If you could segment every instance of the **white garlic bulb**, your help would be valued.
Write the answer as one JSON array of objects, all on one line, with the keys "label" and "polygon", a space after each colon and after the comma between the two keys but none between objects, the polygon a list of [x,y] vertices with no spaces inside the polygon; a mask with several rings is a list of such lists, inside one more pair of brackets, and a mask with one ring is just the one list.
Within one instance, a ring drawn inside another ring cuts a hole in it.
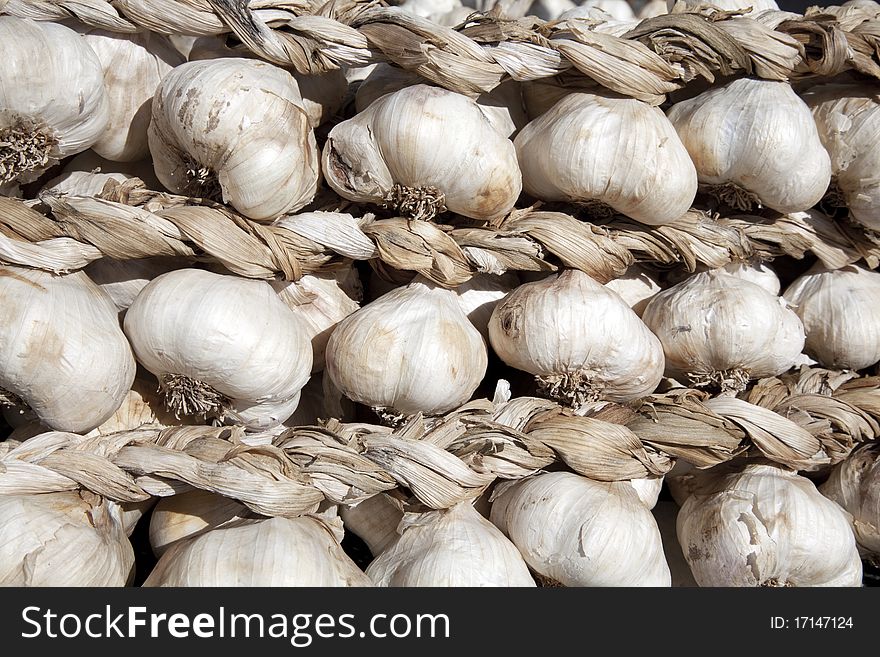
[{"label": "white garlic bulb", "polygon": [[677,535],[696,582],[701,586],[795,586],[862,586],[862,565],[847,513],[838,505],[824,497],[809,479],[773,465],[748,464],[739,472],[715,477],[707,476],[683,504],[677,517]]},{"label": "white garlic bulb", "polygon": [[521,191],[521,176],[514,146],[493,124],[475,101],[461,94],[423,84],[416,84],[382,96],[352,118],[338,124],[330,131],[322,155],[322,171],[327,182],[338,194],[349,200],[362,203],[387,204],[414,218],[430,218],[444,207],[450,211],[475,219],[492,220],[503,216],[512,209]]},{"label": "white garlic bulb", "polygon": [[880,149],[877,144],[880,139],[880,96],[872,85],[858,85],[828,84],[811,87],[801,95],[810,108],[823,144],[830,154],[833,183],[854,220],[873,230],[880,230],[880,180],[876,175],[880,162]]},{"label": "white garlic bulb", "polygon": [[826,368],[859,370],[880,362],[880,273],[853,264],[837,270],[829,270],[818,264],[793,281],[783,295],[802,321],[806,332],[805,352]]},{"label": "white garlic bulb", "polygon": [[268,221],[284,213],[300,209],[312,200],[318,189],[319,165],[316,141],[295,79],[285,70],[263,61],[239,58],[220,58],[187,62],[176,67],[163,78],[154,96],[148,136],[156,174],[164,186],[177,193],[221,199],[246,216],[257,221]]},{"label": "white garlic bulb", "polygon": [[0,18],[0,60],[3,64],[0,74],[0,185],[17,182],[24,183],[36,180],[42,172],[63,158],[87,149],[101,137],[110,119],[109,106],[101,65],[96,55],[75,31],[57,22],[37,21],[2,14]]},{"label": "white garlic bulb", "polygon": [[41,423],[55,430],[84,433],[103,423],[118,409],[134,381],[136,365],[129,344],[120,328],[116,309],[110,298],[81,271],[61,276],[38,270],[5,266],[0,268],[0,374],[0,397],[6,397],[6,401],[26,405]]},{"label": "white garlic bulb", "polygon": [[781,288],[781,283],[776,273],[766,263],[759,261],[734,261],[723,267],[725,272],[742,279],[756,284],[765,289],[772,295],[779,296]]},{"label": "white garlic bulb", "polygon": [[175,542],[199,535],[223,525],[254,515],[245,505],[238,501],[206,490],[195,489],[163,498],[153,508],[150,516],[149,533],[149,542],[154,553],[158,558]]},{"label": "white garlic bulb", "polygon": [[404,515],[403,511],[385,495],[380,494],[369,497],[355,505],[345,506],[340,506],[339,513],[346,529],[360,538],[367,546],[374,557],[380,555],[387,547],[395,542],[399,536],[397,530]]},{"label": "white garlic bulb", "polygon": [[127,260],[117,260],[107,257],[101,258],[89,264],[84,271],[112,300],[120,312],[125,312],[142,289],[153,279],[166,272],[191,266],[191,262],[186,258],[169,256]]},{"label": "white garlic bulb", "polygon": [[262,429],[279,424],[293,413],[297,406],[301,389],[309,378],[312,362],[312,350],[307,332],[301,321],[277,296],[268,283],[194,269],[180,269],[158,276],[145,286],[124,315],[124,328],[138,361],[159,379],[169,409],[183,415],[203,415],[234,421],[252,429]]},{"label": "white garlic bulb", "polygon": [[392,290],[339,322],[330,337],[326,351],[326,371],[336,386],[351,400],[391,413],[408,414],[416,413],[439,414],[448,411],[468,401],[484,377],[488,362],[487,348],[479,332],[469,321],[459,306],[455,292],[435,285],[420,276],[408,285]]},{"label": "white garlic bulb", "polygon": [[339,587],[372,586],[372,582],[345,553],[340,545],[342,527],[337,518],[335,523],[317,516],[303,516],[295,518],[264,518],[239,521],[174,543],[165,551],[144,583],[144,587],[219,587],[223,586],[272,587]]},{"label": "white garlic bulb", "polygon": [[127,536],[121,507],[92,493],[59,492],[27,495],[0,495],[0,586],[39,587],[121,587],[126,585],[134,575],[135,554]]},{"label": "white garlic bulb", "polygon": [[71,171],[62,174],[48,181],[39,191],[38,197],[51,196],[77,196],[92,197],[100,195],[109,181],[121,183],[132,177],[118,172],[108,173],[78,171]]},{"label": "white garlic bulb", "polygon": [[700,184],[730,206],[743,210],[750,209],[753,205],[764,206],[783,213],[807,210],[821,200],[831,180],[831,163],[828,153],[823,146],[809,109],[787,82],[745,78],[738,78],[675,104],[666,112],[696,166]]},{"label": "white garlic bulb", "polygon": [[488,326],[492,313],[497,305],[507,294],[518,286],[519,282],[515,272],[507,272],[499,275],[493,274],[478,274],[463,284],[455,288],[460,307],[474,326],[480,331],[484,338],[488,341]]},{"label": "white garlic bulb", "polygon": [[336,325],[343,319],[357,310],[361,306],[345,292],[340,283],[345,274],[341,271],[338,275],[330,274],[306,274],[296,281],[275,281],[269,282],[282,301],[302,319],[311,340],[313,351],[313,359],[312,372],[324,370],[326,345]]},{"label": "white garlic bulb", "polygon": [[732,381],[731,387],[742,387],[749,379],[780,375],[791,368],[804,348],[804,328],[798,316],[786,305],[785,301],[758,285],[720,270],[713,270],[697,274],[653,296],[641,318],[659,338],[665,355],[667,375],[673,377],[688,376],[702,383]]},{"label": "white garlic bulb", "polygon": [[95,53],[102,66],[109,106],[110,119],[104,132],[92,146],[92,150],[101,156],[113,161],[137,161],[148,157],[147,129],[150,119],[152,98],[162,77],[185,60],[166,36],[147,31],[130,34],[120,34],[97,29],[86,30],[82,37]]},{"label": "white garlic bulb", "polygon": [[453,587],[457,586],[490,587],[536,587],[535,583],[524,560],[512,542],[495,526],[476,511],[470,502],[461,502],[452,508],[405,515],[398,530],[400,536],[374,559],[366,569],[366,573],[378,586],[395,587]]},{"label": "white garlic bulb", "polygon": [[491,520],[513,541],[532,570],[564,586],[615,586],[666,587],[671,585],[671,576],[664,556],[661,537],[654,517],[628,482],[597,482],[566,471],[541,474],[501,486],[492,503]]},{"label": "white garlic bulb", "polygon": [[[475,99],[477,103],[499,132],[509,137],[528,122],[524,107],[520,83],[509,79],[495,87],[492,91],[482,94]],[[387,64],[378,64],[358,87],[355,96],[355,105],[357,112],[362,112],[373,102],[382,96],[416,84],[424,84],[425,78],[415,73]]]},{"label": "white garlic bulb", "polygon": [[520,285],[495,307],[489,325],[490,342],[495,352],[508,365],[535,375],[550,394],[577,405],[588,399],[599,397],[612,401],[628,401],[650,394],[661,381],[664,367],[663,351],[660,342],[619,295],[578,270],[567,270],[536,282]]},{"label": "white garlic bulb", "polygon": [[819,488],[821,493],[844,508],[852,516],[852,527],[859,547],[868,555],[880,555],[880,443],[872,441],[856,447],[845,460],[834,467],[828,478]]},{"label": "white garlic bulb", "polygon": [[640,318],[649,300],[661,289],[660,285],[648,271],[638,265],[631,265],[624,275],[608,282],[604,285],[618,294],[633,310]]},{"label": "white garlic bulb", "polygon": [[646,477],[629,480],[629,484],[633,487],[642,503],[649,509],[653,509],[657,504],[663,486],[664,476],[658,477]]},{"label": "white garlic bulb", "polygon": [[662,111],[639,100],[598,93],[571,93],[563,97],[549,110],[523,128],[514,140],[522,172],[524,190],[536,198],[547,201],[575,201],[601,204],[645,224],[662,225],[677,220],[689,210],[697,192],[697,171],[676,131]]}]

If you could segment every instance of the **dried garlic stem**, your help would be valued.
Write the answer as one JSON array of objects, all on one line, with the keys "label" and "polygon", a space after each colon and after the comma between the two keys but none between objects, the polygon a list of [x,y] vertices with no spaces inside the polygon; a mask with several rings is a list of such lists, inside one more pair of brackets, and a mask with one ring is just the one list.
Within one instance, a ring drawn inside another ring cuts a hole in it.
[{"label": "dried garlic stem", "polygon": [[586,403],[598,401],[601,396],[601,388],[595,383],[596,372],[592,370],[579,370],[560,374],[544,375],[537,375],[535,378],[541,393],[552,399],[570,407],[576,408]]},{"label": "dried garlic stem", "polygon": [[762,203],[759,197],[753,193],[746,190],[732,182],[719,185],[708,185],[703,188],[703,191],[727,206],[740,211],[749,211],[762,208]]},{"label": "dried garlic stem", "polygon": [[37,174],[55,162],[49,154],[57,142],[48,127],[27,118],[15,116],[8,125],[0,128],[0,186],[13,181],[28,182],[36,177],[26,175],[31,172]]},{"label": "dried garlic stem", "polygon": [[384,198],[384,206],[393,209],[409,219],[430,221],[437,215],[446,211],[445,196],[440,190],[432,186],[411,188],[396,183],[391,191]]},{"label": "dried garlic stem", "polygon": [[183,375],[171,374],[163,374],[160,378],[160,391],[163,395],[166,408],[179,419],[183,415],[195,415],[222,419],[231,405],[230,399],[218,392],[213,388],[202,382]]},{"label": "dried garlic stem", "polygon": [[716,371],[708,373],[688,373],[687,376],[693,386],[699,388],[709,388],[717,390],[721,393],[739,393],[746,389],[751,378],[748,370],[738,368],[733,369]]}]

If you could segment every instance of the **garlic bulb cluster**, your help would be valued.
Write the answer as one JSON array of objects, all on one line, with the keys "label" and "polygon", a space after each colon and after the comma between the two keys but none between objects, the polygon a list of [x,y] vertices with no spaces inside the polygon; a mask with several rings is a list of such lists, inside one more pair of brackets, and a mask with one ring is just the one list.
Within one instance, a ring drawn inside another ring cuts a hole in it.
[{"label": "garlic bulb cluster", "polygon": [[0,586],[53,587],[121,587],[126,585],[134,575],[135,554],[127,536],[121,507],[91,493],[59,492],[53,493],[18,495],[0,495]]},{"label": "garlic bulb cluster", "polygon": [[847,514],[840,506],[824,497],[809,479],[776,466],[753,463],[734,473],[717,476],[707,475],[683,504],[677,517],[677,535],[696,582],[701,586],[734,586],[745,587],[768,586],[862,586],[862,564]]},{"label": "garlic bulb cluster", "polygon": [[151,280],[164,273],[178,269],[190,267],[192,263],[188,259],[181,257],[168,256],[126,260],[117,260],[107,257],[101,258],[89,264],[84,271],[112,300],[121,314],[129,307],[140,292]]},{"label": "garlic bulb cluster", "polygon": [[667,114],[696,167],[700,184],[731,207],[746,210],[756,205],[787,213],[807,210],[821,200],[829,185],[831,177],[831,160],[821,141],[809,108],[787,82],[745,78],[739,78],[672,105]]},{"label": "garlic bulb cluster", "polygon": [[343,529],[340,520],[333,521],[317,516],[304,516],[295,518],[268,518],[246,519],[178,541],[168,547],[144,583],[145,587],[351,587],[373,586],[372,582],[345,553],[340,544]]},{"label": "garlic bulb cluster", "polygon": [[663,377],[664,361],[661,343],[619,295],[578,270],[568,270],[536,282],[522,284],[496,306],[489,324],[490,343],[495,352],[508,365],[535,375],[548,393],[576,406],[586,400],[600,397],[612,401],[628,401],[652,393]]},{"label": "garlic bulb cluster", "polygon": [[0,186],[36,180],[42,172],[63,158],[85,150],[101,138],[110,118],[110,107],[104,82],[104,75],[99,59],[77,32],[57,22],[39,22],[2,14],[0,18],[0,60],[3,64],[0,74]]},{"label": "garlic bulb cluster", "polygon": [[614,279],[605,284],[605,287],[614,291],[629,305],[636,314],[640,317],[651,298],[662,289],[659,284],[648,271],[638,265],[631,265],[623,276]]},{"label": "garlic bulb cluster", "polygon": [[500,485],[493,498],[490,518],[515,544],[529,566],[539,574],[565,586],[623,586],[666,587],[671,585],[671,577],[664,555],[660,533],[652,514],[628,482],[597,482],[569,472],[551,472]]},{"label": "garlic bulb cluster", "polygon": [[82,37],[95,53],[102,67],[109,107],[109,121],[106,128],[91,148],[99,155],[113,161],[135,161],[148,157],[147,129],[150,119],[152,99],[162,77],[185,60],[166,36],[146,31],[129,34],[120,34],[97,29],[86,30]]},{"label": "garlic bulb cluster", "polygon": [[359,309],[360,305],[343,290],[340,282],[346,275],[345,271],[338,274],[306,274],[296,281],[272,281],[270,284],[285,304],[301,319],[306,327],[312,344],[313,354],[312,372],[324,370],[326,345],[336,325],[343,319]]},{"label": "garlic bulb cluster", "polygon": [[139,362],[159,379],[169,409],[181,415],[210,416],[239,423],[251,429],[262,429],[279,424],[293,413],[297,406],[301,389],[309,378],[312,364],[312,351],[308,334],[300,319],[281,301],[268,283],[194,269],[180,269],[158,276],[145,286],[124,315],[124,329]]},{"label": "garlic bulb cluster", "polygon": [[679,219],[690,209],[697,191],[697,170],[672,125],[661,110],[638,100],[616,96],[610,93],[570,93],[562,98],[549,110],[523,128],[514,140],[522,171],[523,189],[535,198],[547,201],[576,201],[605,206],[645,224],[662,225]]},{"label": "garlic bulb cluster", "polygon": [[880,162],[880,150],[877,145],[880,140],[880,94],[870,85],[827,84],[812,87],[803,93],[802,97],[810,108],[823,144],[830,155],[833,180],[832,188],[843,197],[837,200],[846,206],[854,220],[873,230],[880,230],[880,180],[876,175]]},{"label": "garlic bulb cluster", "polygon": [[156,175],[165,187],[177,193],[221,200],[252,220],[269,221],[283,213],[296,211],[311,201],[317,192],[320,171],[316,141],[296,80],[286,70],[262,61],[230,57],[187,62],[176,67],[164,77],[155,92],[148,138]]},{"label": "garlic bulb cluster", "polygon": [[535,583],[523,558],[512,542],[494,525],[477,512],[470,502],[464,501],[448,509],[405,515],[398,529],[400,536],[367,566],[366,573],[376,585],[390,587],[536,587]]},{"label": "garlic bulb cluster", "polygon": [[825,368],[861,370],[880,361],[880,273],[853,264],[837,270],[829,270],[818,264],[793,281],[785,291],[783,296],[793,308],[803,323],[806,334],[805,352],[814,358]]},{"label": "garlic bulb cluster", "polygon": [[350,531],[364,541],[374,558],[380,554],[398,539],[399,535],[397,530],[404,515],[403,511],[385,495],[379,494],[368,498],[355,505],[345,505],[339,507],[339,514],[346,530]]},{"label": "garlic bulb cluster", "polygon": [[760,286],[721,270],[713,270],[696,274],[654,296],[645,309],[642,319],[662,342],[668,376],[689,378],[700,384],[716,383],[723,388],[737,389],[744,386],[749,379],[773,376],[786,372],[797,361],[804,347],[804,328],[798,316],[779,298]]},{"label": "garlic bulb cluster", "polygon": [[478,330],[472,325],[459,306],[455,292],[435,285],[418,276],[409,285],[392,290],[339,322],[330,337],[326,351],[326,370],[334,384],[351,400],[391,414],[441,414],[468,401],[484,377],[488,362],[487,348]]},{"label": "garlic bulb cluster", "polygon": [[206,490],[195,489],[160,499],[150,514],[149,535],[150,546],[157,557],[161,557],[172,544],[199,535],[225,525],[254,515],[245,505],[238,501]]},{"label": "garlic bulb cluster", "polygon": [[130,346],[119,325],[116,308],[110,298],[81,271],[61,276],[39,270],[5,266],[0,268],[0,374],[0,398],[8,404],[27,406],[42,424],[56,430],[84,433],[104,423],[119,407],[134,381],[136,365]]},{"label": "garlic bulb cluster", "polygon": [[845,460],[834,467],[828,478],[819,488],[821,493],[844,508],[852,516],[852,526],[858,545],[866,554],[875,556],[880,555],[880,444],[873,440],[856,447]]},{"label": "garlic bulb cluster", "polygon": [[382,96],[352,118],[338,124],[330,131],[322,155],[322,168],[326,181],[341,196],[354,202],[387,205],[410,217],[429,219],[444,208],[467,217],[487,221],[502,217],[512,209],[521,191],[521,176],[514,146],[493,124],[475,101],[463,95],[428,85],[416,84]]}]

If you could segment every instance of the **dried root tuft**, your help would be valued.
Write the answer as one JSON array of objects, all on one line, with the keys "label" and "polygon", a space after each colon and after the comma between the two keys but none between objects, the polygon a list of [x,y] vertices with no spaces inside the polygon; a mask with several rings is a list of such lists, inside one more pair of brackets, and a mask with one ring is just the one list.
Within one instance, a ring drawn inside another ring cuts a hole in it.
[{"label": "dried root tuft", "polygon": [[159,391],[163,396],[165,407],[177,417],[192,415],[222,420],[231,406],[231,400],[203,382],[191,378],[184,375],[172,374],[163,374],[160,378],[160,386]]},{"label": "dried root tuft", "polygon": [[431,221],[436,216],[446,211],[445,196],[440,190],[433,186],[413,188],[395,184],[391,191],[384,197],[384,207],[395,210],[405,217],[415,220]]}]

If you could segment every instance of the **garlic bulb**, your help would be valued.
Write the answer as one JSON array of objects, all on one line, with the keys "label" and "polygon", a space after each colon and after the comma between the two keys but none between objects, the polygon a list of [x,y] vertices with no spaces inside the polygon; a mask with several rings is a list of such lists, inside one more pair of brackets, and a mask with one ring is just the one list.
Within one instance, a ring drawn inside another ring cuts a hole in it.
[{"label": "garlic bulb", "polygon": [[595,8],[600,9],[610,15],[613,19],[621,21],[632,20],[636,18],[630,3],[626,0],[585,0],[579,3],[578,7]]},{"label": "garlic bulb", "polygon": [[665,357],[667,375],[673,377],[687,377],[698,383],[717,383],[723,388],[742,388],[750,378],[759,378],[779,375],[791,368],[803,350],[805,337],[802,322],[783,300],[758,285],[720,270],[713,270],[693,275],[684,281],[658,293],[648,304],[641,319],[660,339]]},{"label": "garlic bulb", "polygon": [[621,297],[579,270],[567,270],[536,282],[520,285],[496,306],[489,323],[489,334],[492,347],[501,359],[510,366],[533,374],[549,394],[577,406],[587,400],[600,397],[612,401],[628,401],[652,393],[663,376],[664,363],[662,345]]},{"label": "garlic bulb", "polygon": [[747,281],[754,283],[767,290],[771,295],[779,296],[781,288],[781,283],[775,272],[765,263],[759,261],[749,262],[736,261],[724,266],[723,269],[727,273]]},{"label": "garlic bulb", "polygon": [[637,16],[641,20],[667,14],[669,13],[666,0],[648,0],[640,9]]},{"label": "garlic bulb", "polygon": [[819,488],[821,493],[844,508],[852,516],[852,527],[859,547],[869,555],[880,555],[880,444],[873,440],[856,447],[845,460],[834,467],[828,478]]},{"label": "garlic bulb", "polygon": [[648,225],[662,225],[679,219],[689,210],[697,192],[697,172],[674,128],[661,110],[638,100],[597,93],[572,93],[563,97],[549,110],[523,128],[514,140],[522,171],[523,189],[537,199],[548,201],[576,201],[605,206]]},{"label": "garlic bulb", "polygon": [[134,574],[135,554],[127,537],[120,506],[88,492],[59,492],[27,495],[0,495],[0,586],[40,587],[124,587]]},{"label": "garlic bulb", "polygon": [[37,179],[41,173],[63,158],[87,149],[101,137],[109,121],[109,105],[101,65],[96,55],[75,31],[56,22],[39,22],[2,14],[0,18],[0,61],[4,62],[0,76],[0,185],[30,182]]},{"label": "garlic bulb", "polygon": [[516,547],[490,522],[477,512],[469,502],[462,502],[449,509],[405,515],[399,527],[399,538],[370,563],[365,572],[376,585],[390,587],[536,587],[535,582]]},{"label": "garlic bulb", "polygon": [[492,220],[503,216],[512,209],[521,191],[521,176],[513,143],[496,129],[477,103],[466,96],[432,86],[417,84],[383,96],[352,118],[338,124],[330,131],[322,155],[322,168],[326,181],[340,195],[349,200],[362,203],[386,204],[411,217],[429,219],[444,208],[473,219]]},{"label": "garlic bulb", "polygon": [[627,482],[598,482],[567,472],[552,472],[501,485],[492,502],[491,520],[511,539],[532,569],[547,578],[565,586],[671,586],[671,577],[664,555],[660,533],[651,512],[639,498],[633,487]]},{"label": "garlic bulb", "polygon": [[404,515],[403,511],[385,495],[379,494],[368,498],[355,505],[347,506],[340,506],[339,513],[346,529],[360,538],[367,546],[374,557],[380,554],[400,537],[397,530]]},{"label": "garlic bulb", "polygon": [[162,77],[185,60],[166,36],[146,31],[129,34],[120,34],[97,29],[92,29],[85,32],[82,37],[95,53],[101,64],[109,105],[110,119],[104,132],[92,146],[92,150],[101,156],[113,161],[137,161],[148,157],[147,128],[149,124],[152,98]]},{"label": "garlic bulb", "polygon": [[488,326],[492,313],[497,305],[507,294],[518,286],[519,282],[517,276],[514,272],[507,272],[501,275],[491,274],[478,274],[465,283],[455,288],[460,307],[474,326],[478,329],[485,340],[489,339]]},{"label": "garlic bulb", "polygon": [[631,265],[624,275],[605,284],[605,287],[614,291],[628,304],[637,315],[641,316],[648,302],[661,288],[659,284],[647,270],[637,265]]},{"label": "garlic bulb", "polygon": [[108,173],[77,171],[71,171],[62,174],[48,181],[39,191],[38,197],[51,196],[75,196],[94,197],[100,195],[109,181],[121,183],[131,178],[127,175],[118,172]]},{"label": "garlic bulb", "polygon": [[455,292],[434,285],[420,276],[408,285],[391,291],[342,320],[330,336],[326,351],[326,370],[333,382],[349,399],[391,414],[441,414],[468,401],[484,377],[488,362],[486,345],[479,332],[469,321],[459,306]]},{"label": "garlic bulb", "polygon": [[772,465],[749,464],[739,472],[705,479],[683,504],[677,517],[677,535],[696,582],[701,586],[862,586],[862,566],[847,513],[838,505],[825,498],[807,478]]},{"label": "garlic bulb", "polygon": [[306,330],[301,321],[277,296],[268,283],[194,269],[180,269],[159,276],[146,285],[126,312],[123,325],[138,361],[159,379],[168,408],[178,414],[210,416],[237,422],[251,429],[262,429],[279,424],[293,413],[298,403],[301,389],[309,378],[312,362],[312,350]]},{"label": "garlic bulb", "polygon": [[2,266],[0,270],[0,363],[0,399],[10,404],[25,404],[44,425],[56,430],[84,433],[103,423],[119,408],[134,379],[136,366],[129,344],[120,328],[115,305],[81,270],[62,276],[34,269]]},{"label": "garlic bulb", "polygon": [[825,368],[862,370],[880,361],[880,273],[853,264],[837,270],[829,270],[818,264],[793,281],[783,295],[802,321],[806,332],[805,351]]},{"label": "garlic bulb", "polygon": [[880,230],[880,181],[876,174],[880,161],[878,142],[880,138],[880,96],[872,86],[851,84],[828,84],[811,87],[801,95],[810,108],[823,144],[830,155],[833,179],[832,187],[842,198],[837,201],[845,204],[854,220],[873,230]]},{"label": "garlic bulb", "polygon": [[163,78],[154,96],[148,136],[156,174],[164,186],[177,193],[221,199],[249,218],[259,221],[266,221],[301,208],[312,200],[318,189],[319,167],[316,141],[295,79],[285,70],[262,61],[238,58],[220,59],[187,62],[176,67]]},{"label": "garlic bulb", "polygon": [[339,544],[342,533],[341,522],[333,523],[315,515],[293,518],[280,517],[243,520],[176,542],[165,551],[144,583],[144,587],[216,587],[227,586],[242,587],[339,587],[372,586],[372,582],[345,553]]},{"label": "garlic bulb", "polygon": [[821,200],[830,182],[831,164],[828,153],[823,146],[809,109],[786,82],[745,78],[738,78],[675,104],[666,112],[696,166],[700,184],[730,206],[745,211],[754,205],[767,207],[782,213],[807,210]]},{"label": "garlic bulb", "polygon": [[149,282],[160,274],[191,266],[191,261],[182,257],[169,256],[127,260],[116,260],[106,256],[90,263],[84,271],[112,300],[120,312],[125,312],[139,293]]},{"label": "garlic bulb", "polygon": [[149,526],[149,541],[154,554],[159,558],[173,543],[199,535],[216,528],[254,515],[245,505],[238,501],[206,490],[195,489],[160,499],[152,511]]},{"label": "garlic bulb", "polygon": [[[520,84],[512,79],[498,85],[491,91],[480,95],[476,100],[483,112],[500,133],[508,137],[524,126],[528,121],[524,107]],[[387,64],[378,64],[375,68],[358,87],[355,96],[355,105],[357,112],[362,112],[377,99],[385,95],[413,85],[425,83],[424,78],[418,74]]]},{"label": "garlic bulb", "polygon": [[658,501],[663,485],[664,477],[647,477],[629,480],[629,484],[633,487],[642,503],[649,509],[654,508]]},{"label": "garlic bulb", "polygon": [[339,282],[344,273],[340,272],[338,276],[331,274],[306,274],[297,281],[272,281],[270,284],[284,303],[301,319],[306,327],[313,348],[313,359],[312,372],[324,370],[326,345],[337,323],[360,308],[359,304],[344,291]]}]

